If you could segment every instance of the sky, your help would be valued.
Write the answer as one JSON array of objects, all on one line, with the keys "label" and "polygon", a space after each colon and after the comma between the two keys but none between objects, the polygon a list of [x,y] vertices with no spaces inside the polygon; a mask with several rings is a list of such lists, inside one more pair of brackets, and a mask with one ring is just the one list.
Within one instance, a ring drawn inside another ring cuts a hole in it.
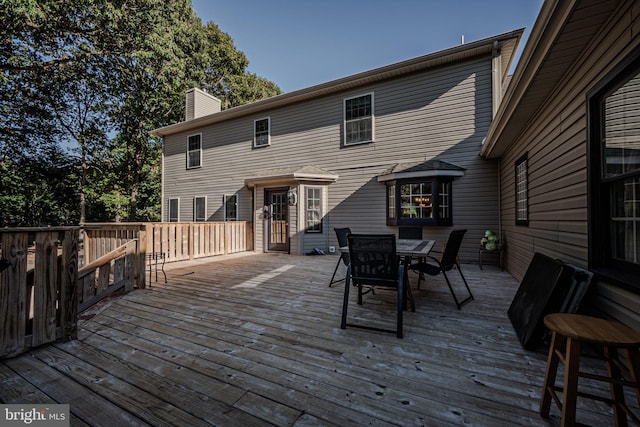
[{"label": "sky", "polygon": [[470,42],[518,29],[525,28],[525,33],[517,52],[519,57],[544,0],[254,0],[193,0],[194,9],[204,23],[212,21],[233,38],[235,47],[244,53],[249,61],[248,70],[275,83],[285,92],[290,92],[459,45],[461,41]]}]

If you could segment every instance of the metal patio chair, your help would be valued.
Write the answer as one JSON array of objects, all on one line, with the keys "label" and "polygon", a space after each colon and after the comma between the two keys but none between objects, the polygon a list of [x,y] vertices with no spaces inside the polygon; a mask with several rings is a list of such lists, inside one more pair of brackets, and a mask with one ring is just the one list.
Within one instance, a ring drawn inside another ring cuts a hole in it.
[{"label": "metal patio chair", "polygon": [[[450,234],[441,258],[439,259],[430,255],[429,257],[434,263],[427,261],[422,261],[411,265],[409,268],[419,274],[418,285],[418,289],[422,278],[422,273],[434,276],[442,273],[453,297],[457,307],[459,309],[465,304],[474,299],[473,295],[463,274],[458,259],[458,254],[464,235],[467,230],[453,230]],[[449,279],[446,273],[454,268],[456,266],[469,295],[460,302],[456,295]]]},{"label": "metal patio chair", "polygon": [[[348,269],[349,263],[349,253],[342,252],[337,262],[332,276],[330,281],[329,286],[330,287],[335,283],[345,280],[345,278],[334,280],[338,269],[342,262]],[[348,242],[347,237],[351,232],[350,228],[334,228],[338,242],[338,247],[347,247],[349,243]]]},{"label": "metal patio chair", "polygon": [[[349,234],[348,240],[350,264],[349,264],[345,281],[345,287],[342,314],[341,328],[344,329],[348,326],[383,332],[395,333],[398,338],[403,338],[403,310],[405,305],[404,272],[404,267],[400,265],[396,250],[396,240],[395,235],[377,235]],[[347,314],[349,299],[349,292],[352,285],[357,287],[358,291],[357,303],[362,306],[362,295],[367,292],[362,289],[366,287],[385,287],[395,289],[397,293],[396,331],[368,325],[347,323]]]}]

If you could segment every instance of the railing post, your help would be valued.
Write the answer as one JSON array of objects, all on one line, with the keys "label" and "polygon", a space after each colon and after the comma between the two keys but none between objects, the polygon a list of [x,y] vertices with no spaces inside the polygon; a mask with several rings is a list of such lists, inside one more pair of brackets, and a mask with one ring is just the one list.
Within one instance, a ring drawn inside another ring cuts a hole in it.
[{"label": "railing post", "polygon": [[67,229],[64,234],[62,257],[62,265],[60,291],[60,299],[62,335],[63,342],[65,342],[77,339],[77,323],[78,301],[77,285],[78,267],[78,242],[79,232],[77,228],[72,229]]},{"label": "railing post", "polygon": [[135,254],[134,277],[136,285],[139,289],[144,289],[146,286],[146,268],[147,238],[148,234],[147,230],[151,227],[147,224],[141,227],[138,234],[138,240]]}]

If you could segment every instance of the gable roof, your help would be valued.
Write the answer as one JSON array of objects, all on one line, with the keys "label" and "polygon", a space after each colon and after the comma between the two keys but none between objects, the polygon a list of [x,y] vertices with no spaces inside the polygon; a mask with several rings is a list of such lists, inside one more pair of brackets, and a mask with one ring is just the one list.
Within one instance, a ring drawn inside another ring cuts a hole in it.
[{"label": "gable roof", "polygon": [[406,163],[400,163],[396,164],[378,176],[378,181],[382,182],[391,180],[411,178],[421,178],[435,176],[463,176],[466,169],[444,161],[435,159],[422,162]]},{"label": "gable roof", "polygon": [[312,165],[306,165],[302,166],[295,166],[291,167],[265,170],[257,172],[256,175],[245,179],[245,184],[248,188],[252,188],[256,185],[269,183],[271,185],[280,184],[284,184],[295,181],[305,181],[309,182],[330,184],[338,179],[338,175],[332,173],[316,166]]},{"label": "gable roof", "polygon": [[165,136],[226,120],[251,114],[257,114],[267,110],[306,101],[339,92],[349,90],[381,81],[445,65],[470,59],[483,55],[489,55],[499,49],[503,57],[501,73],[502,82],[506,78],[524,29],[519,29],[512,31],[407,60],[313,86],[303,89],[268,98],[222,111],[217,113],[163,127],[149,132],[153,136]]},{"label": "gable roof", "polygon": [[532,118],[545,104],[567,72],[573,65],[613,11],[622,0],[569,0],[547,0],[543,5],[522,53],[513,76],[488,132],[480,154],[486,158],[498,158],[526,128]]}]

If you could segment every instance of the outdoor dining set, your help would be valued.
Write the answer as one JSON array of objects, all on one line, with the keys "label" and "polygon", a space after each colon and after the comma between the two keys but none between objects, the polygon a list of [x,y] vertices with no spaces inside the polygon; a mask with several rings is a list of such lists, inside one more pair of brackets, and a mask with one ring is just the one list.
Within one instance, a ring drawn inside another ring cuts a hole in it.
[{"label": "outdoor dining set", "polygon": [[[408,270],[418,273],[418,289],[424,274],[435,276],[442,273],[449,288],[458,309],[474,298],[460,267],[458,253],[466,230],[453,230],[441,253],[433,250],[436,241],[413,238],[398,238],[393,234],[353,234],[349,228],[335,229],[340,251],[340,257],[337,262],[329,287],[339,281],[345,280],[345,285],[341,324],[342,330],[348,326],[378,331],[395,333],[398,338],[403,338],[403,312],[410,303],[411,310],[415,312],[415,305],[408,278]],[[363,305],[362,296],[378,287],[391,288],[397,292],[397,309],[396,330],[390,330],[360,323],[349,323],[347,314],[351,284],[358,289],[357,304]],[[458,270],[468,294],[460,300],[446,274],[454,268]],[[341,263],[348,268],[344,279],[334,280]]]}]

